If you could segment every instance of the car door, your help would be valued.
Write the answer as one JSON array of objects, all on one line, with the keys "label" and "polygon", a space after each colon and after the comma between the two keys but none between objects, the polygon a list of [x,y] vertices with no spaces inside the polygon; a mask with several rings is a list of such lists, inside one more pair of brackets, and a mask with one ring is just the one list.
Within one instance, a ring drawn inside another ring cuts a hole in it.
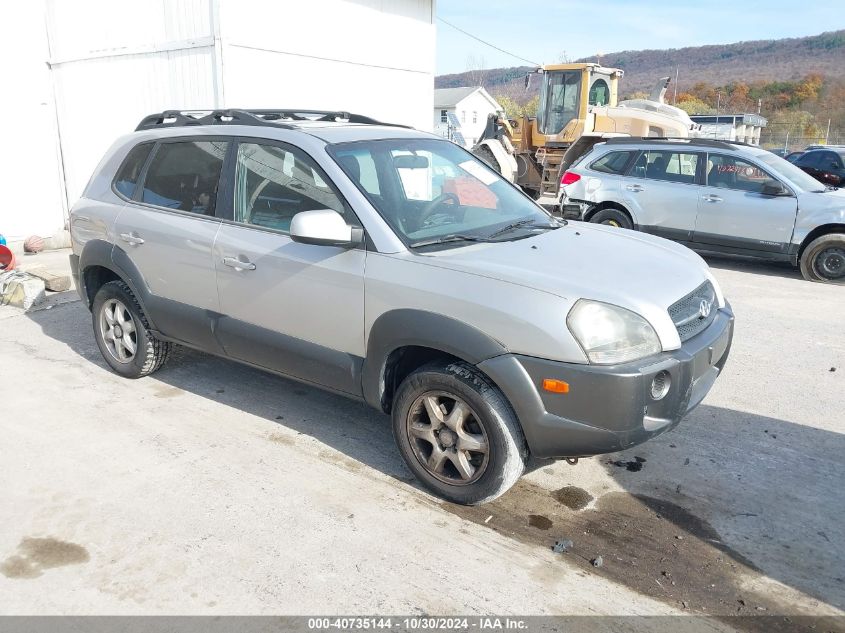
[{"label": "car door", "polygon": [[360,369],[364,355],[364,270],[366,251],[363,247],[349,248],[298,243],[289,237],[290,222],[295,214],[305,210],[332,209],[342,214],[349,224],[361,226],[349,207],[314,160],[298,148],[288,144],[244,139],[238,145],[233,158],[234,198],[231,217],[222,224],[213,250],[222,314],[215,331],[226,353],[235,358],[339,391],[360,395]]},{"label": "car door", "polygon": [[128,272],[135,271],[142,277],[134,282],[142,285],[145,305],[157,329],[166,336],[212,352],[221,351],[212,334],[209,314],[220,309],[211,247],[221,223],[215,212],[221,171],[228,144],[226,140],[203,137],[202,141],[194,137],[169,140],[157,143],[140,177],[142,184],[130,190],[122,181],[115,182],[115,189],[129,199],[117,219],[115,227],[116,241],[112,256],[117,265]]},{"label": "car door", "polygon": [[[705,183],[702,187],[695,230],[694,243],[764,252],[787,253],[797,213],[797,199],[791,191],[760,166],[748,160],[733,155],[710,153],[708,157]],[[773,195],[763,192],[766,185],[783,187],[783,195]]]},{"label": "car door", "polygon": [[621,194],[624,205],[631,211],[640,230],[671,239],[690,242],[695,226],[695,220],[698,206],[699,184],[698,175],[702,154],[698,152],[674,150],[645,150],[636,159],[623,182]]},{"label": "car door", "polygon": [[845,182],[845,169],[843,169],[843,164],[842,157],[833,151],[820,152],[819,167],[819,174],[818,179],[825,184],[838,187],[842,186]]}]

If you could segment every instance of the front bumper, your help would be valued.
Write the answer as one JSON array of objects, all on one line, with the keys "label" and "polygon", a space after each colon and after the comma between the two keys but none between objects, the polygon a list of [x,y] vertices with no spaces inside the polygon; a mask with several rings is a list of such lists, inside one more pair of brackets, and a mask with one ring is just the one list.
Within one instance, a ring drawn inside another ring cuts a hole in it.
[{"label": "front bumper", "polygon": [[[708,393],[726,363],[733,336],[734,316],[729,305],[725,305],[707,329],[685,342],[680,349],[624,365],[603,366],[566,363],[510,354],[480,362],[479,367],[500,387],[511,403],[520,421],[532,454],[538,457],[578,457],[618,451],[634,446],[675,427]],[[667,371],[672,382],[668,392],[662,399],[654,400],[651,395],[652,380],[662,371]],[[570,384],[570,393],[560,394],[544,391],[541,386],[545,378],[562,380]]]}]

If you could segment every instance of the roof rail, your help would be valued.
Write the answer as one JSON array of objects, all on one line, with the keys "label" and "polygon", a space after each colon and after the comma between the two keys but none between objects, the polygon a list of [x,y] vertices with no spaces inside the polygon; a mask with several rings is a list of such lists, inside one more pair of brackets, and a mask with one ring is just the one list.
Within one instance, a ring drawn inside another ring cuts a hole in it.
[{"label": "roof rail", "polygon": [[235,109],[222,109],[218,110],[169,110],[149,115],[143,118],[134,131],[164,128],[211,125],[242,125],[271,126],[292,129],[297,121],[344,121],[350,123],[370,125],[381,125],[406,128],[410,126],[380,122],[367,116],[341,111],[329,111],[305,109],[255,109],[251,110]]},{"label": "roof rail", "polygon": [[618,144],[637,144],[645,142],[657,141],[668,142],[685,142],[691,144],[722,149],[734,149],[735,146],[742,146],[757,147],[744,142],[727,140],[712,139],[697,137],[612,137],[607,139],[606,143],[611,145]]}]

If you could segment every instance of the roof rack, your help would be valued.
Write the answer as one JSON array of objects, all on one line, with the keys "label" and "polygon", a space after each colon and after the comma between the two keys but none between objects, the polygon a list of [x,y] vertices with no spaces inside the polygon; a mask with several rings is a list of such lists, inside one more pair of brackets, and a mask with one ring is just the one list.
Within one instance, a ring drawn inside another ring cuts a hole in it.
[{"label": "roof rack", "polygon": [[214,125],[241,125],[270,126],[289,129],[296,127],[295,123],[301,121],[319,121],[332,122],[341,121],[352,123],[370,125],[381,125],[406,128],[410,126],[382,122],[367,116],[341,111],[329,111],[305,109],[255,109],[251,110],[235,109],[222,109],[218,110],[189,110],[185,111],[169,110],[149,115],[143,118],[134,131],[175,127]]},{"label": "roof rack", "polygon": [[696,137],[612,137],[607,139],[606,144],[630,144],[655,141],[672,142],[686,142],[692,144],[723,149],[734,149],[735,145],[756,147],[744,142],[736,141],[711,139]]}]

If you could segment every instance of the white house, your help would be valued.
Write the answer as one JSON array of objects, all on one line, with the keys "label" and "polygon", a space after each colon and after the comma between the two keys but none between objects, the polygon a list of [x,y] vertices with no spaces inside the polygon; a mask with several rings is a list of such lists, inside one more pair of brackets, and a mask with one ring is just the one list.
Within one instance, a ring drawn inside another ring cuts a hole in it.
[{"label": "white house", "polygon": [[484,88],[479,86],[438,89],[434,89],[434,132],[470,148],[476,143],[484,128],[489,114],[503,109],[497,102]]},{"label": "white house", "polygon": [[7,116],[0,172],[4,200],[0,208],[0,233],[14,243],[31,234],[50,236],[65,227],[67,210],[80,195],[100,158],[117,136],[131,132],[145,115],[167,109],[258,108],[284,107],[350,111],[430,131],[429,107],[433,91],[435,33],[433,0],[311,0],[307,2],[279,2],[275,0],[164,0],[152,3],[142,0],[34,0],[14,3],[14,17],[0,22],[0,49]]}]

